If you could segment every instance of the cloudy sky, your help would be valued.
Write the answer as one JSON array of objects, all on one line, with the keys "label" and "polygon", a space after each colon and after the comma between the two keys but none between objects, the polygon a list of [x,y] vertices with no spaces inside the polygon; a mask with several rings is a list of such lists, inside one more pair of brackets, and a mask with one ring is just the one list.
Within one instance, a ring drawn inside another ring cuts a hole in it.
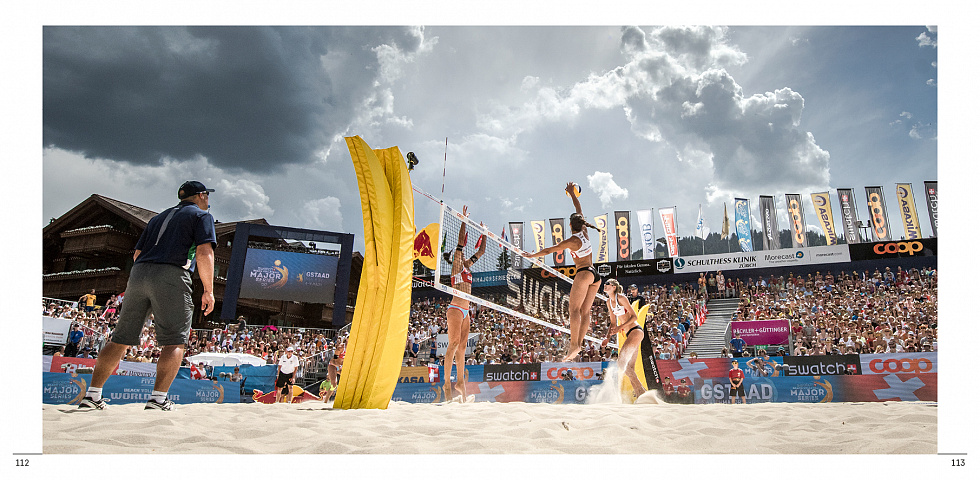
[{"label": "cloudy sky", "polygon": [[[412,182],[438,196],[446,157],[445,199],[452,206],[470,205],[471,216],[499,232],[505,222],[566,217],[573,208],[562,191],[567,180],[583,185],[582,205],[587,215],[677,205],[679,234],[692,235],[700,203],[711,231],[720,232],[723,206],[736,196],[750,198],[758,227],[758,195],[777,196],[781,228],[788,228],[783,193],[804,193],[808,223],[817,229],[808,194],[843,187],[884,186],[895,237],[900,226],[894,192],[896,182],[912,182],[925,234],[923,180],[937,180],[937,28],[928,25],[892,27],[733,27],[628,25],[596,27],[420,27],[47,27],[43,28],[43,223],[64,213],[93,192],[158,211],[175,203],[175,189],[185,179],[197,179],[216,189],[211,210],[220,222],[263,217],[273,224],[354,233],[363,249],[359,196],[344,136],[360,135],[374,148],[397,146],[421,159]],[[420,227],[438,219],[419,197],[416,221]]]}]

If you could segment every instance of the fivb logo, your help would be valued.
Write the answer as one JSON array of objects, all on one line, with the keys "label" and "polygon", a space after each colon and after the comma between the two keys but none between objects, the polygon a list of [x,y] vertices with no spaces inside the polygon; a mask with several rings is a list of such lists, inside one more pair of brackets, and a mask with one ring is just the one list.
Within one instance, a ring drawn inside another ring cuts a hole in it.
[{"label": "fivb logo", "polygon": [[910,199],[911,193],[908,189],[902,186],[897,186],[897,194],[900,204],[903,223],[909,240],[913,240],[921,238],[922,236],[917,224],[918,223],[914,217],[914,213],[912,210],[912,200]]},{"label": "fivb logo", "polygon": [[798,201],[795,198],[790,200],[788,207],[789,214],[792,221],[794,238],[798,245],[805,245],[805,227],[803,226],[802,209]]},{"label": "fivb logo", "polygon": [[868,205],[871,211],[872,220],[872,229],[877,239],[885,239],[887,236],[887,228],[886,219],[884,213],[884,206],[880,195],[876,192],[871,192],[868,196]]}]

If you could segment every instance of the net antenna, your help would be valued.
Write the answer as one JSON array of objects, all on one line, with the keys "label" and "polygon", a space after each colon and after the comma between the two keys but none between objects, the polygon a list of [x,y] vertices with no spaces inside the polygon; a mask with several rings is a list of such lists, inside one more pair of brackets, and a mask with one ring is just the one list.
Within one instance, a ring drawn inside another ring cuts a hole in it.
[{"label": "net antenna", "polygon": [[[417,186],[413,185],[414,191],[440,205],[440,243],[446,231],[446,218],[453,218],[476,230],[482,235],[486,236],[485,242],[489,245],[496,243],[504,249],[539,268],[571,286],[573,280],[554,268],[545,264],[542,257],[530,258],[521,256],[524,252],[485,227],[454,209]],[[434,270],[434,278],[432,282],[419,278],[415,279],[420,282],[441,292],[464,299],[481,306],[502,312],[520,319],[563,332],[570,335],[570,330],[563,326],[515,310],[505,305],[501,305],[475,295],[466,293],[444,284],[440,280],[443,266],[441,261],[440,266]],[[600,344],[604,339],[586,335],[585,340]],[[606,302],[609,298],[602,294],[595,296]],[[615,341],[610,341],[609,346],[619,348]]]}]

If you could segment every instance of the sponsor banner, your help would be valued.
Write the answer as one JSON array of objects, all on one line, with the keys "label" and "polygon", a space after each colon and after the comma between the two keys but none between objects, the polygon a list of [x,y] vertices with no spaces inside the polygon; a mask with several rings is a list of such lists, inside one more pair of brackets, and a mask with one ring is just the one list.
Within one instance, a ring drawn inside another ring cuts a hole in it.
[{"label": "sponsor banner", "polygon": [[761,345],[773,345],[788,344],[790,332],[789,321],[786,319],[779,319],[775,320],[737,321],[730,322],[733,337],[737,332],[748,346]]},{"label": "sponsor banner", "polygon": [[894,258],[914,256],[937,256],[937,238],[924,238],[919,240],[890,242],[863,243],[849,246],[850,251],[850,255],[853,260],[869,260],[885,258]]},{"label": "sponsor banner", "polygon": [[536,381],[540,380],[541,369],[541,365],[537,363],[531,363],[529,364],[489,364],[483,365],[484,377],[484,382],[493,382]]},{"label": "sponsor banner", "polygon": [[630,211],[615,211],[614,214],[617,240],[616,244],[617,252],[616,261],[630,261],[632,253],[630,235]]},{"label": "sponsor banner", "polygon": [[865,187],[869,214],[869,221],[872,234],[871,241],[888,241],[892,239],[888,217],[882,190],[880,186],[874,187]]},{"label": "sponsor banner", "polygon": [[[586,403],[590,387],[601,384],[598,380],[579,381],[487,382],[467,382],[467,394],[475,396],[475,402],[496,402],[500,403],[511,402],[564,404],[582,404]],[[391,400],[412,403],[438,403],[446,401],[441,385],[410,383],[401,383],[396,385]]]},{"label": "sponsor banner", "polygon": [[883,354],[870,354],[860,355],[862,370],[865,374],[905,374],[938,373],[938,352],[906,352],[905,353]]},{"label": "sponsor banner", "polygon": [[246,254],[242,279],[240,297],[255,299],[291,301],[326,304],[332,304],[335,287],[337,269],[339,258],[334,256],[257,249],[249,248]]},{"label": "sponsor banner", "polygon": [[[565,239],[565,235],[564,218],[552,218],[550,221],[553,245],[557,245]],[[553,265],[558,266],[562,266],[566,264],[566,257],[568,249],[563,249],[565,250],[553,253]]]},{"label": "sponsor banner", "polygon": [[556,363],[546,362],[540,364],[541,368],[540,380],[546,381],[557,380],[563,380],[562,376],[567,372],[571,372],[574,380],[592,380],[597,379],[597,374],[602,373],[602,362],[563,363]]},{"label": "sponsor banner", "polygon": [[[464,368],[465,376],[467,383],[472,382],[482,382],[484,378],[484,365],[465,365]],[[444,383],[445,379],[445,368],[441,365],[431,367],[435,370],[435,383]],[[450,377],[452,381],[457,381],[458,365],[454,365]]]},{"label": "sponsor banner", "polygon": [[805,356],[787,356],[782,358],[786,367],[783,372],[783,376],[813,376],[836,375],[862,375],[862,366],[860,356],[855,354],[849,355],[827,355]]},{"label": "sponsor banner", "polygon": [[861,243],[861,239],[858,224],[859,220],[852,188],[849,188],[837,189],[842,216],[842,222],[843,232],[846,243],[851,244]]},{"label": "sponsor banner", "polygon": [[[753,248],[751,232],[751,221],[749,213],[749,203],[748,199],[738,198],[734,198],[735,218],[735,231],[738,238],[740,247],[742,252],[752,252]],[[676,256],[674,253],[670,256]]]},{"label": "sponsor banner", "polygon": [[648,260],[656,258],[656,239],[653,220],[653,209],[643,209],[636,212],[639,229],[641,234],[643,259]]},{"label": "sponsor banner", "polygon": [[934,237],[938,235],[937,231],[938,201],[938,182],[934,181],[925,181],[924,185],[926,197],[926,204],[929,218]]},{"label": "sponsor banner", "polygon": [[735,270],[761,268],[848,262],[852,261],[852,255],[847,245],[834,245],[794,249],[785,249],[762,252],[740,252],[721,254],[700,255],[689,257],[678,257],[673,259],[673,273],[704,272],[729,269]]},{"label": "sponsor banner", "polygon": [[761,195],[759,199],[760,203],[760,212],[763,229],[763,250],[775,250],[781,248],[779,237],[779,232],[776,209],[773,196]]},{"label": "sponsor banner", "polygon": [[[198,403],[237,403],[241,401],[239,384],[235,382],[175,379],[168,391],[168,398],[175,403],[181,404]],[[87,374],[50,373],[45,372],[42,379],[42,404],[63,404],[78,405],[91,382],[91,375]],[[144,403],[150,398],[156,377],[136,377],[111,375],[103,387],[103,397],[108,398],[112,404]]]},{"label": "sponsor banner", "polygon": [[43,340],[44,344],[51,345],[65,345],[71,328],[72,320],[70,319],[58,318],[46,316],[42,316]]},{"label": "sponsor banner", "polygon": [[438,370],[439,369],[427,367],[409,367],[403,366],[400,371],[398,381],[398,383],[434,383],[439,379]]},{"label": "sponsor banner", "polygon": [[825,235],[827,245],[837,245],[837,240],[832,209],[829,192],[822,192],[820,193],[811,193],[811,199],[813,203],[817,219]]},{"label": "sponsor banner", "polygon": [[709,229],[704,223],[704,219],[701,206],[699,203],[698,219],[697,217],[695,232],[694,236],[705,241],[709,233]]},{"label": "sponsor banner", "polygon": [[530,223],[535,250],[533,251],[537,252],[543,250],[546,246],[545,222],[543,221],[530,221]]},{"label": "sponsor banner", "polygon": [[508,270],[502,270],[498,271],[472,272],[473,280],[473,287],[479,288],[480,287],[486,287],[505,286],[507,283]]},{"label": "sponsor banner", "polygon": [[594,249],[596,253],[595,262],[607,262],[611,261],[609,253],[608,228],[608,214],[604,214],[599,216],[594,217],[595,226],[599,229],[597,242],[593,244],[598,246]]},{"label": "sponsor banner", "polygon": [[[437,356],[445,356],[448,344],[448,334],[438,334],[436,338],[437,346]],[[480,338],[480,333],[470,333],[468,336],[465,353],[467,355],[472,355],[474,349]]]},{"label": "sponsor banner", "polygon": [[673,273],[673,262],[669,259],[660,259],[658,260],[637,260],[616,264],[615,269],[615,276],[617,277],[654,275],[669,274]]},{"label": "sponsor banner", "polygon": [[659,214],[665,233],[665,239],[667,243],[668,251],[668,256],[673,257],[678,256],[678,242],[676,226],[676,207],[672,207],[668,208],[663,208],[659,209]]},{"label": "sponsor banner", "polygon": [[[97,360],[93,358],[86,358],[58,356],[56,357],[51,357],[50,366],[47,371],[55,373],[71,373],[75,372],[80,368],[94,369]],[[120,361],[110,375],[135,376],[155,376],[157,363],[148,362],[142,362]]]},{"label": "sponsor banner", "polygon": [[920,226],[913,195],[911,183],[897,184],[896,193],[906,240],[913,240],[922,238],[923,236]]},{"label": "sponsor banner", "polygon": [[[909,374],[779,377],[746,377],[744,384],[747,403],[809,403],[854,402],[915,401],[938,401],[937,373]],[[729,396],[730,383],[727,376],[700,380],[692,387],[695,397],[695,403],[701,404],[722,403],[731,403]]]},{"label": "sponsor banner", "polygon": [[789,357],[771,357],[767,360],[761,357],[739,357],[735,358],[713,358],[695,359],[685,358],[678,360],[656,360],[657,370],[663,382],[669,375],[673,386],[679,385],[681,379],[686,379],[688,384],[692,385],[711,378],[722,378],[727,381],[729,372],[732,368],[731,364],[732,360],[736,360],[746,377],[774,377],[781,376],[784,369],[783,359]]},{"label": "sponsor banner", "polygon": [[807,247],[806,228],[802,198],[800,194],[785,194],[791,235],[794,248]]},{"label": "sponsor banner", "polygon": [[[511,245],[522,251],[526,251],[523,235],[524,231],[524,226],[523,222],[511,222],[508,224],[510,235]],[[520,255],[511,253],[512,263],[512,268],[518,269],[523,268],[523,257]]]}]

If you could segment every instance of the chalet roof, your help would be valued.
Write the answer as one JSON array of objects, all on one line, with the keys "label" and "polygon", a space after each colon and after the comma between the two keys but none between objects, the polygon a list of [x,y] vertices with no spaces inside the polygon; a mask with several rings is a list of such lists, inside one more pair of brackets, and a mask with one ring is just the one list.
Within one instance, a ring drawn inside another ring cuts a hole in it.
[{"label": "chalet roof", "polygon": [[151,218],[158,213],[150,210],[97,194],[93,194],[64,214],[43,228],[43,235],[53,234],[57,232],[74,228],[84,227],[86,214],[102,209],[108,210],[140,228],[145,228]]}]

